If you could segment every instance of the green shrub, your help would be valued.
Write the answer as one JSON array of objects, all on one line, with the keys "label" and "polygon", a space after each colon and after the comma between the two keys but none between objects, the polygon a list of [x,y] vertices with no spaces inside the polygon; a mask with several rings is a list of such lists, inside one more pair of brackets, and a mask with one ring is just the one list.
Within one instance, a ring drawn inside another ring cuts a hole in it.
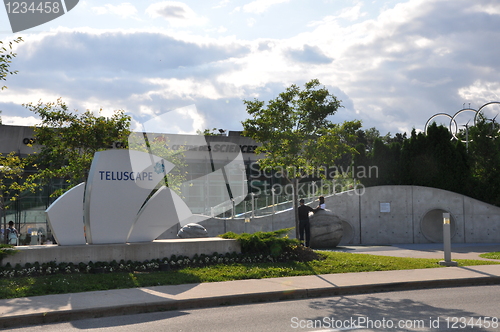
[{"label": "green shrub", "polygon": [[241,234],[237,234],[233,232],[228,232],[219,236],[226,239],[235,239],[240,243],[242,254],[245,255],[249,254],[256,255],[260,254],[263,255],[270,255],[273,257],[277,257],[299,244],[299,240],[288,238],[287,233],[293,228],[288,228],[270,232],[257,232],[253,234],[245,233]]}]

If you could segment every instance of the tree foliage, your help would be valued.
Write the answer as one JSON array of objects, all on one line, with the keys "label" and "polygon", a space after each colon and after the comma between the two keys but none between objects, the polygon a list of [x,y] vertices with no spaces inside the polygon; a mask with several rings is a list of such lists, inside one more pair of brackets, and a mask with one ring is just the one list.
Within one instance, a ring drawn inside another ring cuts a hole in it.
[{"label": "tree foliage", "polygon": [[21,159],[14,151],[6,155],[0,153],[0,207],[3,217],[3,228],[7,229],[6,210],[11,202],[16,200],[19,189],[19,182],[24,171],[25,164],[25,160]]},{"label": "tree foliage", "polygon": [[[429,127],[426,134],[413,131],[409,139],[404,135],[397,137],[396,145],[391,138],[385,143],[381,140],[375,140],[371,153],[363,144],[357,146],[358,154],[355,158],[356,167],[362,166],[367,168],[376,166],[378,170],[377,177],[359,179],[365,186],[388,185],[417,185],[438,188],[455,192],[492,204],[500,206],[500,179],[497,175],[500,171],[500,124],[492,120],[486,118],[480,113],[475,124],[469,127],[467,136],[464,132],[457,134],[459,140],[453,139],[451,134],[447,128],[433,124]],[[463,143],[468,135],[468,148]],[[402,139],[403,144],[398,144]]]},{"label": "tree foliage", "polygon": [[472,183],[469,187],[473,196],[481,200],[500,206],[500,179],[498,176],[500,169],[500,125],[494,121],[492,123],[480,113],[475,126],[471,127],[469,133],[469,144],[468,153],[470,158],[471,168]]},{"label": "tree foliage", "polygon": [[399,140],[389,140],[384,144],[382,140],[375,140],[373,150],[368,153],[362,144],[356,148],[360,153],[355,159],[356,166],[371,167],[377,167],[377,177],[360,179],[365,186],[388,185],[414,185],[438,188],[463,194],[471,195],[471,174],[470,159],[462,142],[451,139],[452,135],[444,126],[438,126],[434,123],[428,129],[427,134],[412,132],[411,137],[406,140],[405,135],[398,137],[403,139],[403,144],[399,144]]},{"label": "tree foliage", "polygon": [[316,78],[305,84],[305,88],[301,89],[296,85],[292,85],[277,97],[266,104],[256,99],[252,101],[245,100],[246,109],[251,118],[242,122],[244,129],[243,135],[249,137],[262,144],[256,149],[256,153],[263,153],[265,157],[257,162],[261,168],[280,169],[288,180],[300,179],[314,173],[319,166],[329,165],[344,154],[351,154],[356,152],[352,145],[356,138],[356,132],[362,124],[358,121],[353,121],[335,124],[327,118],[336,113],[341,106],[341,102],[324,87],[322,87]]},{"label": "tree foliage", "polygon": [[401,173],[403,177],[402,182],[405,184],[409,184],[433,187],[452,191],[460,193],[464,193],[464,184],[468,181],[469,169],[466,153],[463,144],[459,141],[451,140],[452,136],[448,129],[443,126],[438,126],[434,123],[427,129],[427,136],[423,133],[416,134],[414,130],[410,139],[404,143],[402,153],[402,159],[404,162]]},{"label": "tree foliage", "polygon": [[359,144],[355,147],[359,153],[354,158],[354,163],[356,167],[362,167],[367,170],[377,169],[375,173],[367,172],[367,175],[361,180],[364,186],[384,185],[395,184],[401,184],[401,146],[398,142],[390,143],[385,143],[381,138],[375,138],[373,142],[371,150],[366,149],[364,144]]},{"label": "tree foliage", "polygon": [[[10,41],[6,46],[4,42],[0,41],[0,80],[6,81],[8,75],[12,75],[17,73],[17,71],[10,71],[10,65],[13,58],[18,55],[12,51],[13,44],[23,41],[21,37],[19,37],[12,41]],[[8,88],[5,86],[1,86],[1,90]]]},{"label": "tree foliage", "polygon": [[[41,123],[35,126],[34,132],[35,142],[40,148],[39,152],[30,156],[30,163],[37,169],[36,173],[29,176],[24,183],[24,189],[32,189],[47,183],[51,178],[64,178],[68,185],[68,189],[86,180],[92,161],[95,152],[108,149],[112,147],[126,147],[128,135],[130,134],[130,124],[131,118],[121,110],[115,111],[111,117],[106,117],[100,114],[96,115],[89,110],[80,113],[76,110],[72,113],[60,98],[55,102],[31,104],[23,105],[41,118]],[[59,189],[53,195],[59,195],[64,191]]]},{"label": "tree foliage", "polygon": [[332,166],[334,162],[345,154],[357,153],[353,146],[357,137],[356,132],[361,126],[360,121],[351,121],[340,124],[331,123],[329,117],[336,113],[341,106],[341,102],[324,87],[321,87],[319,80],[313,79],[305,84],[303,89],[293,84],[278,96],[267,103],[257,100],[244,100],[247,112],[252,117],[242,122],[244,130],[243,135],[251,138],[261,144],[255,151],[265,156],[257,162],[260,168],[266,170],[279,170],[285,178],[293,183],[296,231],[298,237],[297,189],[299,180],[313,174],[318,174],[318,168]]},{"label": "tree foliage", "polygon": [[219,130],[216,128],[209,129],[207,128],[202,131],[198,129],[196,132],[197,135],[210,136],[220,136],[225,132],[220,130]]}]

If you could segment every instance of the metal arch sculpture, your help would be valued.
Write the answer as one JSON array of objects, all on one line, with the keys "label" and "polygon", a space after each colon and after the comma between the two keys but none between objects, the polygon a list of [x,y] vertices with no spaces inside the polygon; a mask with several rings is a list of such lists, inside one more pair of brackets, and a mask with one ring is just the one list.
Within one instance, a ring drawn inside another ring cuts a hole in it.
[{"label": "metal arch sculpture", "polygon": [[[446,116],[450,118],[453,122],[453,119],[449,114],[445,113],[436,113],[428,119],[425,125],[424,131],[426,135],[427,133],[428,127],[432,122],[433,119],[439,116]],[[449,128],[451,133],[451,120],[450,122],[450,126]],[[456,123],[455,124],[456,126]]]},{"label": "metal arch sculpture", "polygon": [[[469,108],[464,108],[458,111],[452,116],[446,113],[437,113],[431,116],[426,122],[424,130],[425,134],[427,134],[428,127],[432,122],[433,119],[439,116],[446,116],[450,118],[449,130],[452,135],[452,139],[458,139],[457,135],[458,131],[458,126],[456,121],[456,117],[460,114],[467,111],[471,111],[475,112],[473,122],[476,126],[479,113],[486,107],[493,104],[497,104],[500,105],[500,101],[492,101],[494,102],[489,102],[483,105],[479,109]],[[467,143],[467,140],[461,140],[462,142]],[[453,127],[453,123],[454,125],[454,130]]]},{"label": "metal arch sculpture", "polygon": [[494,104],[500,104],[500,102],[498,101],[492,101],[494,102],[489,102],[480,107],[477,111],[476,115],[474,119],[474,124],[476,124],[477,120],[477,118],[479,114],[482,110],[484,108],[487,106]]},{"label": "metal arch sculpture", "polygon": [[[450,122],[450,129],[451,129],[452,122],[455,122],[455,131],[450,130],[450,132],[451,132],[454,139],[459,140],[457,136],[456,136],[458,132],[458,127],[456,123],[455,118],[460,114],[464,112],[471,111],[475,113],[474,120],[474,125],[476,124],[475,121],[478,111],[472,108],[463,108],[455,113],[452,118]],[[466,143],[469,141],[467,140],[461,140],[462,142]]]}]

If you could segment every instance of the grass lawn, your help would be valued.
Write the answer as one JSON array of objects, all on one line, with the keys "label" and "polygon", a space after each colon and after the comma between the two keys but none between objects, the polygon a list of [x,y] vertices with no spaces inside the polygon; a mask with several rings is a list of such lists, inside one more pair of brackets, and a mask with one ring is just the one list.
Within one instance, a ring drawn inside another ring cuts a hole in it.
[{"label": "grass lawn", "polygon": [[[44,295],[83,292],[114,289],[195,283],[250,279],[271,278],[280,277],[355,272],[419,269],[430,268],[442,268],[438,263],[441,259],[427,259],[394,257],[338,252],[326,252],[318,251],[325,259],[306,262],[227,264],[221,264],[204,267],[194,267],[168,271],[142,272],[135,272],[131,273],[121,272],[96,274],[86,273],[59,274],[53,275],[30,277],[0,278],[0,299]],[[500,262],[476,260],[456,260],[460,266],[500,264]],[[500,253],[493,253],[497,257],[486,257],[500,259]]]},{"label": "grass lawn", "polygon": [[493,252],[489,253],[486,253],[478,255],[483,258],[494,259],[499,259],[500,261],[500,252]]}]

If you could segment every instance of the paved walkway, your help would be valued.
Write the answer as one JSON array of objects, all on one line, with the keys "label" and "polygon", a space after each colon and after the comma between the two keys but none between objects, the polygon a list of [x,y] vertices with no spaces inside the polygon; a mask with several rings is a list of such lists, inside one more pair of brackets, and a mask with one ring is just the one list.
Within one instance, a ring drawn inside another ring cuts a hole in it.
[{"label": "paved walkway", "polygon": [[[500,284],[500,265],[481,265],[468,267],[451,267],[431,269],[334,274],[249,280],[153,287],[43,296],[4,300],[0,300],[0,328],[30,325],[87,318],[166,310],[194,308],[222,305],[319,297],[326,296],[424,288],[490,284]],[[390,256],[425,258],[443,258],[442,245],[428,244],[377,246],[345,246],[334,249],[340,251]],[[452,244],[452,259],[480,259],[478,255],[485,252],[500,251],[500,244]]]}]

